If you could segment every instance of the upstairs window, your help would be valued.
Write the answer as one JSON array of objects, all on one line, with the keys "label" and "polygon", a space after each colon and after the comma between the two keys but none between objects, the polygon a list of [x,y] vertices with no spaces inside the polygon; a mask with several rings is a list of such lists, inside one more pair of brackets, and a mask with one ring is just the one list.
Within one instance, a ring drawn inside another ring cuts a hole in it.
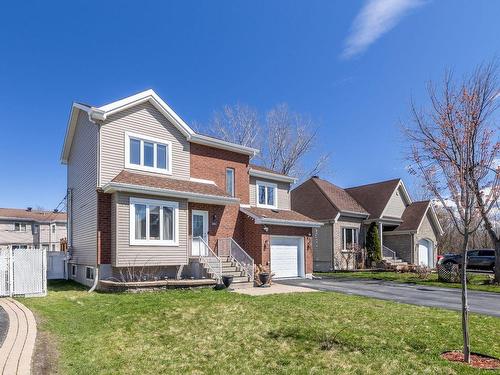
[{"label": "upstairs window", "polygon": [[39,226],[38,224],[34,224],[33,227],[33,234],[38,234],[39,230]]},{"label": "upstairs window", "polygon": [[257,199],[257,206],[267,208],[277,208],[277,185],[273,183],[265,182],[261,181],[257,181],[256,187]]},{"label": "upstairs window", "polygon": [[128,168],[168,174],[171,174],[171,142],[150,137],[135,134],[127,132],[125,138],[125,167]]},{"label": "upstairs window", "polygon": [[26,232],[26,223],[19,222],[15,222],[14,225],[14,231],[19,232]]},{"label": "upstairs window", "polygon": [[56,232],[56,224],[52,224],[51,227],[52,234],[55,234]]},{"label": "upstairs window", "polygon": [[227,168],[226,171],[226,191],[230,196],[234,197],[235,195],[235,172],[233,168]]},{"label": "upstairs window", "polygon": [[343,250],[352,250],[358,242],[357,232],[357,228],[342,228],[342,232]]}]

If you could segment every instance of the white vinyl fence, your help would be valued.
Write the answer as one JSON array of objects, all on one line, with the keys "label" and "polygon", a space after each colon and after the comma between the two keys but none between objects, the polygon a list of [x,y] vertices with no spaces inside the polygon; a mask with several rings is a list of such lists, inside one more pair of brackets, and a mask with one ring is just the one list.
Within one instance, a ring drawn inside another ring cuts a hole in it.
[{"label": "white vinyl fence", "polygon": [[47,280],[58,279],[67,279],[67,253],[60,251],[47,251]]},{"label": "white vinyl fence", "polygon": [[0,250],[0,296],[45,296],[47,292],[47,267],[46,258],[47,260],[46,250],[40,249],[14,249],[10,248],[5,250]]}]

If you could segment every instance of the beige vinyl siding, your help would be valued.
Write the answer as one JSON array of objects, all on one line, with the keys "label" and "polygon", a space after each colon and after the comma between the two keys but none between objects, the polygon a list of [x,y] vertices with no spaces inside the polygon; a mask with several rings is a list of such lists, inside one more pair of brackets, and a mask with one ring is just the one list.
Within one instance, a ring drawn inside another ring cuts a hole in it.
[{"label": "beige vinyl siding", "polygon": [[418,240],[423,239],[427,239],[431,240],[434,244],[435,247],[436,245],[436,236],[432,225],[431,223],[429,210],[426,215],[422,220],[420,227],[417,233],[418,239]]},{"label": "beige vinyl siding", "polygon": [[[115,193],[113,201],[114,206],[113,212],[115,219],[112,223],[112,237],[116,237],[116,241],[111,244],[115,247],[112,251],[112,266],[117,267],[140,266],[179,265],[184,265],[188,263],[188,211],[187,200],[181,200],[172,198],[137,195],[133,195],[122,193]],[[179,221],[178,246],[162,246],[130,245],[130,196],[143,198],[173,201],[179,202]]]},{"label": "beige vinyl siding", "polygon": [[398,188],[392,195],[390,199],[387,204],[384,214],[385,217],[392,217],[401,218],[406,207],[402,197],[402,193],[401,188]]},{"label": "beige vinyl siding", "polygon": [[333,228],[331,223],[325,223],[324,225],[318,228],[313,228],[313,236],[314,240],[313,245],[313,259],[314,271],[321,272],[326,272],[332,270],[332,230]]},{"label": "beige vinyl siding", "polygon": [[[360,219],[341,216],[338,220],[334,225],[334,265],[334,269],[350,269],[354,268],[354,256],[349,257],[346,253],[343,252],[343,241],[342,234],[343,228],[353,228],[357,229],[358,245],[360,241],[361,220]],[[350,264],[347,264],[347,262],[350,258]]]},{"label": "beige vinyl siding", "polygon": [[256,181],[260,181],[272,183],[277,184],[277,194],[278,202],[277,200],[278,209],[289,210],[291,209],[290,198],[290,184],[288,183],[270,180],[271,179],[266,179],[250,176],[250,206],[256,206],[257,199],[256,196],[257,192],[256,191]]},{"label": "beige vinyl siding", "polygon": [[125,132],[129,132],[152,137],[172,142],[172,175],[166,176],[182,179],[189,179],[190,175],[190,165],[189,144],[184,135],[161,114],[151,103],[147,102],[122,111],[109,117],[101,127],[101,135],[100,139],[101,149],[100,157],[101,159],[100,180],[101,186],[110,181],[125,168]]},{"label": "beige vinyl siding", "polygon": [[96,191],[97,171],[97,153],[98,131],[97,125],[89,121],[88,116],[85,112],[80,111],[68,160],[67,171],[67,184],[68,188],[72,189],[72,214],[73,234],[72,243],[72,261],[81,264],[95,264],[97,243],[96,237],[97,227],[96,221],[97,215],[97,195]]},{"label": "beige vinyl siding", "polygon": [[[34,235],[32,231],[32,224],[33,223],[21,220],[17,221],[8,219],[10,220],[0,220],[0,246],[3,248],[8,245],[15,244],[33,244],[37,239],[38,235]],[[14,231],[14,222],[25,223],[26,225],[26,232],[18,232]]]}]

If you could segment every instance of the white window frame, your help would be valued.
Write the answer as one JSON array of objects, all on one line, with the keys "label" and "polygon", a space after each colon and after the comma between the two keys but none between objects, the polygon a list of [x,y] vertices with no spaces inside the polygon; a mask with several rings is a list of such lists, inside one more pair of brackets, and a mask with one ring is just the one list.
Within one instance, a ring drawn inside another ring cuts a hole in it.
[{"label": "white window frame", "polygon": [[56,224],[51,224],[51,232],[52,234],[56,234]]},{"label": "white window frame", "polygon": [[77,275],[77,266],[76,264],[72,264],[71,267],[71,277],[76,277]]},{"label": "white window frame", "polygon": [[[226,170],[226,192],[232,196],[233,197],[235,197],[235,169],[230,167],[227,167]],[[230,179],[231,187],[231,193],[227,191],[228,179],[228,174],[229,170],[231,173],[231,181]]]},{"label": "white window frame", "polygon": [[[86,266],[85,273],[85,278],[88,280],[94,280],[95,276],[94,272],[94,268],[92,267]],[[87,273],[90,268],[91,272],[91,276],[93,277],[89,278],[87,275]]]},{"label": "white window frame", "polygon": [[[166,246],[178,246],[179,220],[179,202],[146,199],[131,197],[129,201],[130,211],[130,245]],[[135,239],[135,204],[139,204],[146,205],[146,239]],[[149,206],[160,206],[160,240],[153,240],[149,239],[149,220],[150,222],[149,213]],[[163,240],[163,205],[173,209],[173,215],[174,227],[173,240]]]},{"label": "white window frame", "polygon": [[[256,203],[257,207],[268,208],[274,209],[278,208],[278,185],[275,183],[268,182],[262,181],[256,181]],[[264,186],[266,187],[265,192],[265,198],[266,204],[260,204],[259,201],[259,188],[260,186]],[[268,199],[268,195],[267,188],[270,187],[274,189],[274,205],[268,205],[267,203]]]},{"label": "white window frame", "polygon": [[[23,232],[23,233],[27,231],[27,224],[24,222],[15,222],[14,225],[14,231],[17,232]],[[16,230],[16,224],[20,225],[19,226],[19,230]],[[24,230],[23,231],[22,226],[24,226]]]},{"label": "white window frame", "polygon": [[[172,142],[167,140],[152,137],[129,132],[125,132],[125,168],[146,171],[170,175],[172,174]],[[130,140],[133,139],[140,141],[140,165],[130,163]],[[158,168],[156,167],[157,163],[157,145],[162,145],[167,147],[167,162],[166,169]],[[144,141],[154,144],[153,151],[153,167],[145,166],[144,163]]]},{"label": "white window frame", "polygon": [[33,234],[38,234],[39,232],[39,224],[33,224]]},{"label": "white window frame", "polygon": [[353,249],[348,249],[347,246],[345,230],[352,230],[354,231],[353,236],[353,244],[358,244],[358,228],[354,227],[342,227],[342,250],[345,251],[350,251]]}]

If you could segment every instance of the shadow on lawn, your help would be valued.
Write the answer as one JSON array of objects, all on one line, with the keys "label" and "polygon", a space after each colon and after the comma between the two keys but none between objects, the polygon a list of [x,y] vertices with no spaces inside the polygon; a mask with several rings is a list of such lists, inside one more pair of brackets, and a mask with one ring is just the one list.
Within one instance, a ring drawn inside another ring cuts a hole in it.
[{"label": "shadow on lawn", "polygon": [[70,280],[48,280],[47,284],[49,293],[50,292],[54,292],[73,291],[84,291],[88,289],[88,288],[80,284]]}]

